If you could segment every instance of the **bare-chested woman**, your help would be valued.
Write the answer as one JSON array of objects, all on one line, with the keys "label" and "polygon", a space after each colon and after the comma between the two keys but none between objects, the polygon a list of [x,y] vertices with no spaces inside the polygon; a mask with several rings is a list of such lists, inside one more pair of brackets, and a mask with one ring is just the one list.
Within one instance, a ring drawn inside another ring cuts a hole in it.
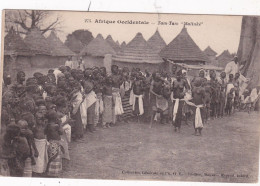
[{"label": "bare-chested woman", "polygon": [[114,125],[119,118],[118,117],[124,113],[122,105],[121,95],[120,94],[120,86],[122,85],[123,81],[123,79],[119,73],[119,71],[118,66],[114,65],[113,64],[111,68],[112,76],[111,74],[112,82],[112,93],[114,105],[113,106],[113,123]]},{"label": "bare-chested woman", "polygon": [[180,132],[181,123],[182,119],[182,109],[184,102],[183,97],[184,99],[185,93],[185,91],[189,90],[190,88],[187,82],[182,77],[182,72],[180,69],[177,73],[176,80],[174,80],[172,85],[173,97],[173,124],[175,128],[174,130],[176,133],[176,131]]}]

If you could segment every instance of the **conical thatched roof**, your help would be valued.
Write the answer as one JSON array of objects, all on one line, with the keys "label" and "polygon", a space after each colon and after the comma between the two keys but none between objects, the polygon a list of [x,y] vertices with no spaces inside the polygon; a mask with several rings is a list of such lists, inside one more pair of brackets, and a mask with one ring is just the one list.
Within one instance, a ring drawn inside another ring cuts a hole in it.
[{"label": "conical thatched roof", "polygon": [[218,56],[217,57],[218,60],[229,58],[227,59],[231,59],[234,57],[230,54],[229,50],[225,50]]},{"label": "conical thatched roof", "polygon": [[224,50],[218,57],[217,55],[218,66],[225,67],[227,63],[231,61],[233,58],[233,57],[228,50]]},{"label": "conical thatched roof", "polygon": [[156,30],[156,32],[148,39],[147,43],[153,48],[156,53],[159,53],[166,45],[165,41],[163,39],[160,34],[158,30]]},{"label": "conical thatched roof", "polygon": [[41,34],[41,31],[37,28],[32,28],[27,34],[24,40],[24,41],[32,51],[34,54],[47,55],[51,55],[51,51],[50,46],[48,42],[45,37]]},{"label": "conical thatched roof", "polygon": [[25,43],[21,37],[20,37],[18,33],[16,33],[12,26],[11,28],[6,36],[5,35],[4,42],[4,55],[14,55],[27,56],[31,56],[32,54],[31,50],[30,49]]},{"label": "conical thatched roof", "polygon": [[123,41],[120,47],[121,47],[122,50],[126,45],[126,43],[127,42]]},{"label": "conical thatched roof", "polygon": [[115,51],[116,52],[118,52],[120,49],[119,45],[114,41],[111,35],[108,35],[106,39],[106,40]]},{"label": "conical thatched roof", "polygon": [[209,45],[204,51],[204,53],[208,56],[216,56],[217,54]]},{"label": "conical thatched roof", "polygon": [[104,40],[103,36],[100,34],[98,34],[97,37],[92,40],[88,45],[84,47],[80,53],[80,55],[87,55],[99,57],[103,57],[107,54],[113,54],[117,53],[115,51],[106,40]]},{"label": "conical thatched roof", "polygon": [[141,33],[137,33],[137,34],[123,49],[114,56],[113,55],[113,60],[122,62],[139,63],[144,63],[157,64],[163,62],[163,61],[158,54],[156,54],[152,48],[146,41],[143,37]]},{"label": "conical thatched roof", "polygon": [[51,50],[53,56],[71,56],[75,55],[75,53],[71,51],[68,47],[64,45],[62,41],[58,38],[56,34],[52,31],[50,35],[47,38],[47,40],[49,43]]},{"label": "conical thatched roof", "polygon": [[166,47],[161,50],[160,55],[162,58],[166,59],[170,59],[174,61],[184,61],[182,62],[189,61],[207,61],[208,59],[207,57],[201,50],[193,40],[190,36],[187,31],[187,28],[184,27],[181,31]]},{"label": "conical thatched roof", "polygon": [[119,48],[120,46],[119,41],[117,39],[116,43]]}]

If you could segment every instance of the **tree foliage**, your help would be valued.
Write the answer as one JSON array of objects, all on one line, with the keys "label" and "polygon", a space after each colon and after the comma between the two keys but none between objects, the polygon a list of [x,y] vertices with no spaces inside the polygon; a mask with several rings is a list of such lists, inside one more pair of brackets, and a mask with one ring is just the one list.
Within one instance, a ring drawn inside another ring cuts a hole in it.
[{"label": "tree foliage", "polygon": [[57,31],[61,22],[61,18],[57,16],[56,18],[52,19],[51,18],[52,11],[38,10],[6,10],[5,13],[5,29],[8,33],[8,30],[13,26],[16,30],[16,31],[22,34],[25,34],[32,29],[36,27],[39,28],[43,35],[45,32],[55,30]]},{"label": "tree foliage", "polygon": [[68,34],[65,43],[65,45],[69,47],[73,52],[78,53],[82,50],[84,46],[88,45],[89,43],[93,38],[93,36],[91,32],[87,30],[81,29],[77,30],[76,30],[70,34]]}]

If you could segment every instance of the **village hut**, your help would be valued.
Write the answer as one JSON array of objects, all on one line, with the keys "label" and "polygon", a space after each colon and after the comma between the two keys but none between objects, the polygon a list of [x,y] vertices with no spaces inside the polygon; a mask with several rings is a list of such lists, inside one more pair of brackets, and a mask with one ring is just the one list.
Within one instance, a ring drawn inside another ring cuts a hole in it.
[{"label": "village hut", "polygon": [[217,56],[218,65],[217,66],[221,67],[225,67],[228,62],[232,61],[232,60],[234,56],[232,56],[228,50],[224,50],[219,56]]},{"label": "village hut", "polygon": [[126,42],[124,40],[121,44],[120,48],[122,49],[126,46]]},{"label": "village hut", "polygon": [[120,48],[120,45],[118,40],[117,39],[116,43],[119,48]]},{"label": "village hut", "polygon": [[149,38],[147,42],[154,50],[158,55],[159,53],[166,45],[165,41],[164,41],[159,32],[158,29],[157,29],[155,33]]},{"label": "village hut", "polygon": [[4,42],[4,60],[3,65],[4,73],[9,74],[13,80],[16,78],[16,73],[20,70],[24,68],[29,69],[31,68],[31,58],[33,54],[30,49],[25,43],[18,33],[16,33],[12,26],[11,28],[6,36],[5,35]]},{"label": "village hut", "polygon": [[41,31],[37,28],[32,28],[27,34],[24,40],[24,41],[28,46],[30,49],[34,54],[31,59],[31,63],[32,67],[41,68],[51,68],[56,67],[56,65],[52,63],[52,58],[51,47],[49,43],[46,38],[42,35]]},{"label": "village hut", "polygon": [[114,41],[111,35],[108,35],[106,39],[107,43],[109,43],[112,48],[113,48],[115,52],[118,52],[120,50],[120,46]]},{"label": "village hut", "polygon": [[141,33],[137,33],[135,37],[120,51],[115,55],[112,57],[113,63],[114,64],[118,65],[120,67],[127,67],[130,69],[135,68],[139,68],[143,70],[147,69],[148,70],[152,71],[159,70],[160,67],[163,62],[159,55],[155,53],[153,48],[148,44]]},{"label": "village hut", "polygon": [[184,63],[190,65],[205,65],[205,64],[208,60],[207,56],[201,50],[198,46],[193,40],[187,31],[187,27],[183,27],[183,28],[179,34],[165,47],[161,50],[160,55],[163,58],[165,62],[164,67],[165,69],[169,69],[171,71],[173,64],[168,62],[171,61],[175,63]]},{"label": "village hut", "polygon": [[217,53],[209,46],[204,50],[205,55],[208,57],[209,61],[210,64],[217,65],[217,62],[216,57]]},{"label": "village hut", "polygon": [[57,67],[61,65],[64,65],[67,60],[69,56],[75,56],[75,53],[71,51],[68,47],[63,44],[63,43],[57,36],[54,32],[53,30],[50,35],[47,38],[48,43],[49,41],[49,45],[51,49],[51,53],[53,57],[52,58],[52,63],[56,65]]},{"label": "village hut", "polygon": [[116,53],[115,51],[110,45],[103,37],[101,34],[98,34],[96,38],[95,38],[86,46],[82,49],[79,55],[82,56],[85,66],[86,67],[90,67],[97,66],[99,67],[104,66],[104,58],[106,54],[110,54],[113,55]]}]

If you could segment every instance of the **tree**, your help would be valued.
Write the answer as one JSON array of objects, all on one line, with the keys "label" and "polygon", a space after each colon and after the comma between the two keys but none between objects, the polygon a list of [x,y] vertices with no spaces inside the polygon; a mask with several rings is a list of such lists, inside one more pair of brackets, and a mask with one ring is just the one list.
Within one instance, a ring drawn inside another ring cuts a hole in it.
[{"label": "tree", "polygon": [[65,43],[65,45],[70,48],[73,52],[78,53],[82,50],[84,46],[88,45],[88,44],[93,38],[93,36],[91,32],[87,30],[81,29],[77,30],[76,30],[70,34],[68,34]]},{"label": "tree", "polygon": [[16,30],[16,31],[22,34],[25,34],[33,28],[35,28],[35,27],[39,28],[42,33],[43,34],[47,32],[47,31],[58,30],[58,26],[60,25],[61,21],[60,17],[57,17],[53,20],[48,20],[51,16],[52,12],[51,11],[39,10],[6,10],[5,13],[5,29],[8,33],[8,30],[13,26]]}]

